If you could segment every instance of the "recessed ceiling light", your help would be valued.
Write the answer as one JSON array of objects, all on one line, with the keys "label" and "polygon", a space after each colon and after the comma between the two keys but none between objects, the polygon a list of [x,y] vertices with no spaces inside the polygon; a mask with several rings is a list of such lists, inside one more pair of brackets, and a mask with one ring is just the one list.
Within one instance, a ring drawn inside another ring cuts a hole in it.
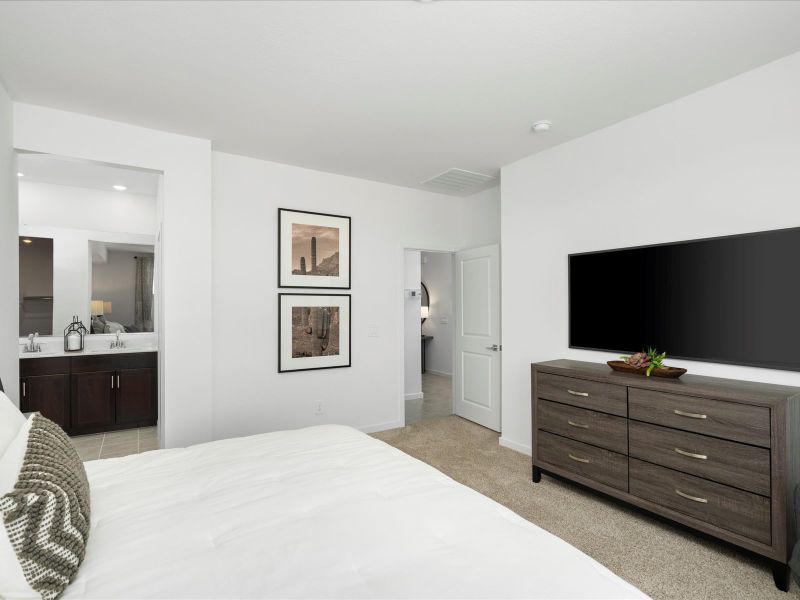
[{"label": "recessed ceiling light", "polygon": [[117,185],[113,185],[113,189],[119,191],[123,191],[127,190],[127,186],[126,186],[118,184]]},{"label": "recessed ceiling light", "polygon": [[17,175],[19,177],[24,177],[24,173],[20,172],[18,172]]},{"label": "recessed ceiling light", "polygon": [[21,241],[26,244],[31,244],[32,242],[32,240],[27,238],[25,238]]},{"label": "recessed ceiling light", "polygon": [[542,133],[546,132],[550,130],[552,126],[552,122],[548,120],[542,120],[535,122],[532,126],[532,130],[536,133]]}]

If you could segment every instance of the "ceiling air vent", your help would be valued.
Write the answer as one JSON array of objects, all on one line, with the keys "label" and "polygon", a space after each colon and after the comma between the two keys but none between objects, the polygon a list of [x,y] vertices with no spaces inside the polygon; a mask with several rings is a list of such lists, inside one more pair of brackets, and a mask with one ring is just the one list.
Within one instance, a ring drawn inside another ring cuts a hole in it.
[{"label": "ceiling air vent", "polygon": [[455,195],[465,195],[485,187],[487,183],[492,182],[497,177],[456,168],[452,168],[448,170],[422,182],[422,184],[438,191]]}]

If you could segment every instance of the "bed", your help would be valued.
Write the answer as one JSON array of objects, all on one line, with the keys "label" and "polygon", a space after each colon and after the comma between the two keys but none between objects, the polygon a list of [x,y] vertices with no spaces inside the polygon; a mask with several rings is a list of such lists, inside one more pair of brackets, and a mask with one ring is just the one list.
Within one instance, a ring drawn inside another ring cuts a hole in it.
[{"label": "bed", "polygon": [[91,489],[91,529],[84,562],[62,599],[231,598],[554,598],[630,599],[647,597],[583,553],[498,504],[398,450],[349,427],[329,425],[212,442],[184,449],[172,449],[85,463]]},{"label": "bed", "polygon": [[[218,441],[180,449],[163,450],[82,464],[61,428],[37,414],[26,420],[3,392],[0,381],[0,503],[11,538],[0,537],[0,596],[17,600],[39,597],[17,565],[19,535],[32,534],[26,556],[40,556],[28,569],[74,567],[42,597],[70,599],[287,598],[484,598],[633,599],[647,596],[569,544],[539,528],[500,505],[391,446],[346,426],[328,425]],[[69,555],[78,541],[83,562],[70,563]],[[49,503],[55,498],[66,500],[65,513]],[[12,491],[25,478],[27,488]],[[52,554],[63,557],[58,564],[51,562]]]}]

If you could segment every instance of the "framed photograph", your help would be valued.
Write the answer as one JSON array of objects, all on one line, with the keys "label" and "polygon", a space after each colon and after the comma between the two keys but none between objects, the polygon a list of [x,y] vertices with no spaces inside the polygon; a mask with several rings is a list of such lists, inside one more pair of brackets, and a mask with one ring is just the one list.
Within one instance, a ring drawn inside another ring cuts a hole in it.
[{"label": "framed photograph", "polygon": [[350,289],[351,219],[349,217],[279,208],[278,213],[279,228],[278,237],[278,267],[279,277],[278,286],[286,288],[313,288]]},{"label": "framed photograph", "polygon": [[351,366],[350,340],[351,336],[351,296],[347,294],[321,294],[279,293],[279,373],[297,371],[347,367]]}]

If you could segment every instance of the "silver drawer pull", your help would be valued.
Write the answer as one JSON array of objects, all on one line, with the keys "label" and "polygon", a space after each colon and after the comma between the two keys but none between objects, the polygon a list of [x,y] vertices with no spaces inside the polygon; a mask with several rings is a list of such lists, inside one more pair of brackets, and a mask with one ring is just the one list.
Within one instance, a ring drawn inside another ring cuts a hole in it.
[{"label": "silver drawer pull", "polygon": [[708,501],[706,498],[698,497],[687,494],[676,488],[675,491],[676,494],[684,498],[700,503],[707,503]]},{"label": "silver drawer pull", "polygon": [[707,455],[689,452],[676,447],[673,450],[677,453],[684,456],[703,460],[707,460]]},{"label": "silver drawer pull", "polygon": [[707,415],[703,414],[686,412],[678,409],[674,409],[674,414],[691,418],[698,419],[706,419]]},{"label": "silver drawer pull", "polygon": [[584,429],[588,429],[589,425],[577,423],[571,420],[567,420],[568,424],[574,427],[582,428]]},{"label": "silver drawer pull", "polygon": [[568,454],[569,458],[575,461],[583,463],[589,463],[590,459],[583,458],[575,456],[572,453]]},{"label": "silver drawer pull", "polygon": [[589,396],[589,392],[582,392],[576,391],[569,389],[565,390],[570,394],[576,396],[588,397]]}]

